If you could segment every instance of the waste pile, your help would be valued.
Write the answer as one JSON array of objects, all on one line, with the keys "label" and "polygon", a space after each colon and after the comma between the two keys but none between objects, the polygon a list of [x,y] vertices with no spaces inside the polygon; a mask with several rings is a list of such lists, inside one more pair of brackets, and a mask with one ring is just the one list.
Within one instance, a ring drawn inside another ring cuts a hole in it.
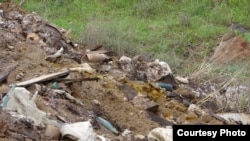
[{"label": "waste pile", "polygon": [[124,141],[145,141],[149,140],[166,141],[172,140],[172,131],[171,126],[175,124],[236,124],[240,123],[245,124],[250,124],[250,119],[249,115],[242,113],[217,113],[219,108],[216,102],[210,101],[206,99],[206,92],[194,87],[189,79],[179,76],[171,71],[171,67],[166,62],[143,55],[138,55],[131,57],[125,55],[120,57],[116,56],[113,52],[106,49],[101,45],[89,47],[72,42],[67,36],[67,31],[58,27],[55,25],[44,20],[36,13],[28,13],[23,10],[17,5],[8,2],[0,4],[0,80],[0,98],[1,102],[0,117],[0,138],[8,140],[46,140],[109,141],[117,140]]}]

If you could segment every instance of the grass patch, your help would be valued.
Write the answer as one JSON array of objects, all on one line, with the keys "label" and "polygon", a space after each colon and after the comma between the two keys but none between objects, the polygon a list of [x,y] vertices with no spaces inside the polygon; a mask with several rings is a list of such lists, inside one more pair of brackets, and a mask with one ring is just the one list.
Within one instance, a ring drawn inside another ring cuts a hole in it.
[{"label": "grass patch", "polygon": [[[180,70],[179,74],[193,71],[203,60],[204,54],[209,55],[209,53],[215,45],[218,37],[228,32],[228,28],[232,22],[238,22],[249,27],[250,20],[248,16],[250,12],[249,7],[250,1],[246,0],[239,1],[233,0],[218,1],[204,0],[183,0],[173,1],[159,0],[155,1],[149,0],[136,0],[132,1],[118,0],[65,0],[27,0],[23,7],[28,11],[35,11],[45,19],[61,27],[72,31],[69,37],[75,41],[88,45],[102,44],[121,55],[127,53],[130,55],[147,53],[153,56],[169,63],[172,68],[186,67],[191,70]],[[249,38],[247,34],[246,38]]]}]

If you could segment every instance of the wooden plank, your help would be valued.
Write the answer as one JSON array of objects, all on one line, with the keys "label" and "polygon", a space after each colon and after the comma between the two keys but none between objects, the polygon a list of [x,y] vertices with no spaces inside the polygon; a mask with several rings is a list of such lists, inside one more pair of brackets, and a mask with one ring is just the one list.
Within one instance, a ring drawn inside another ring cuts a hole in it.
[{"label": "wooden plank", "polygon": [[46,75],[38,76],[40,77],[33,78],[29,80],[25,81],[15,84],[15,85],[19,87],[23,86],[27,86],[32,84],[37,83],[43,82],[55,79],[60,77],[65,76],[69,74],[69,70],[67,70],[65,71],[59,72]]}]

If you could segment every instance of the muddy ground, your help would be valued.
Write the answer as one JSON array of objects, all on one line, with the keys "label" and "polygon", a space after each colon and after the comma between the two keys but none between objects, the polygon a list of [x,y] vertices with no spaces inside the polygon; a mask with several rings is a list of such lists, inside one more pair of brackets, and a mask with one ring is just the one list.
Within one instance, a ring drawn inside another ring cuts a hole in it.
[{"label": "muddy ground", "polygon": [[[135,140],[147,140],[148,133],[153,129],[159,127],[164,127],[175,124],[224,124],[222,120],[212,115],[219,109],[213,102],[208,102],[206,107],[202,106],[204,113],[190,112],[188,109],[191,104],[201,100],[194,92],[190,91],[189,87],[193,87],[197,84],[183,84],[175,80],[168,82],[175,86],[173,91],[168,91],[159,87],[152,85],[152,83],[161,82],[153,79],[146,81],[142,81],[133,74],[126,72],[119,63],[119,58],[104,48],[106,47],[89,47],[72,43],[60,28],[44,21],[36,13],[28,13],[12,3],[2,3],[0,6],[1,11],[0,16],[0,72],[0,86],[1,102],[14,84],[44,75],[58,72],[72,68],[80,67],[85,63],[89,64],[96,72],[76,71],[70,71],[68,75],[62,77],[35,83],[23,86],[33,95],[37,91],[39,91],[38,95],[35,100],[37,108],[46,113],[48,118],[63,123],[73,123],[83,121],[91,120],[94,128],[94,132],[107,138],[113,140],[129,140],[122,136],[122,132],[126,129],[132,131],[134,135],[142,135],[146,138]],[[48,134],[48,124],[46,123],[36,126],[26,120],[16,119],[7,108],[1,108],[0,119],[0,140],[60,140],[71,140],[65,137],[63,139],[60,135]],[[109,59],[102,61],[92,62],[85,56],[88,50],[105,52]],[[107,119],[119,132],[119,134],[115,134],[100,124],[94,119],[99,116]],[[66,91],[79,101],[70,100],[66,97],[52,91],[56,89]],[[137,104],[134,99],[143,96],[141,104]],[[63,48],[63,53],[55,57],[57,51]],[[147,106],[151,101],[152,105]],[[149,61],[145,58],[144,62]],[[174,76],[178,74],[170,74]]]}]

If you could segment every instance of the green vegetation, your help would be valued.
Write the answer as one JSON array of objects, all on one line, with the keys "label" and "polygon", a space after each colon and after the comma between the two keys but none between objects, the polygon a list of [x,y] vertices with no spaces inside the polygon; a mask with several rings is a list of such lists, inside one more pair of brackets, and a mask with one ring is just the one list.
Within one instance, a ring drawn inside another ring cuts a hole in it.
[{"label": "green vegetation", "polygon": [[[125,53],[130,55],[147,53],[168,62],[172,68],[187,67],[182,69],[182,73],[190,73],[197,69],[205,56],[209,55],[216,44],[217,39],[222,35],[228,32],[228,28],[233,22],[237,22],[247,26],[250,21],[249,16],[250,10],[249,6],[250,2],[249,0],[164,0],[27,0],[23,7],[30,12],[35,11],[46,20],[55,24],[63,28],[71,31],[70,37],[75,41],[87,45],[92,45],[101,44],[108,48],[112,49],[120,55]],[[20,0],[15,0],[19,2]]]}]

